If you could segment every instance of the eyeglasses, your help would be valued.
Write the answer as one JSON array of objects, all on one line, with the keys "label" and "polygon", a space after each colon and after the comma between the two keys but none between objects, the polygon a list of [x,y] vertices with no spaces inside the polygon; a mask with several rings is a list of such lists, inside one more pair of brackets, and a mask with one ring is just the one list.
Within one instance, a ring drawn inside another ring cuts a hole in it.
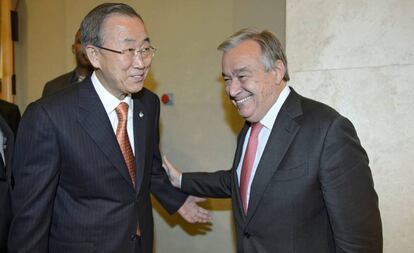
[{"label": "eyeglasses", "polygon": [[157,50],[157,49],[151,46],[139,49],[131,48],[130,48],[123,50],[120,51],[104,47],[95,45],[95,47],[108,51],[119,54],[122,54],[127,56],[131,59],[136,56],[139,55],[142,61],[147,61],[151,59],[153,59],[152,58]]}]

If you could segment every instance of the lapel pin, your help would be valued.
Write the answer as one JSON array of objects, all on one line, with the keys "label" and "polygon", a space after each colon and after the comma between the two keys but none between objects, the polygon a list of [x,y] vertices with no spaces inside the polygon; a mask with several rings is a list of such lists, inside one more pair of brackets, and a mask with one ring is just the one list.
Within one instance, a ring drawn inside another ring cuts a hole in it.
[{"label": "lapel pin", "polygon": [[141,119],[144,115],[142,112],[139,112],[139,116]]}]

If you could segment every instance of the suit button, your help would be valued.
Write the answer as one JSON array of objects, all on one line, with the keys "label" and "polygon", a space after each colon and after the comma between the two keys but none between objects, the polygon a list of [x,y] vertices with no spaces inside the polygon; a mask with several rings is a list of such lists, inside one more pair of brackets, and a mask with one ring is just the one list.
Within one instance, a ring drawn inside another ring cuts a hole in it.
[{"label": "suit button", "polygon": [[251,235],[247,232],[244,232],[244,237],[248,238],[246,239],[250,238]]},{"label": "suit button", "polygon": [[136,234],[132,234],[130,237],[130,238],[131,241],[135,241],[137,239],[137,235]]}]

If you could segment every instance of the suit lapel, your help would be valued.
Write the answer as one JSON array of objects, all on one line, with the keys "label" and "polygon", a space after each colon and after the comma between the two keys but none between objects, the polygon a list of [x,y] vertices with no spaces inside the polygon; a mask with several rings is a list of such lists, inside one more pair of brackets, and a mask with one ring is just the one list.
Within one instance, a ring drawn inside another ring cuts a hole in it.
[{"label": "suit lapel", "polygon": [[112,127],[106,112],[100,99],[94,88],[90,78],[80,84],[79,93],[79,112],[78,119],[79,123],[94,141],[100,150],[104,153],[106,157],[114,166],[126,181],[129,184],[133,187],[128,171],[127,167]]},{"label": "suit lapel", "polygon": [[133,110],[133,118],[134,140],[135,152],[136,174],[136,190],[137,194],[139,193],[143,179],[144,175],[145,156],[146,148],[147,148],[145,144],[146,140],[147,124],[146,124],[148,116],[147,115],[147,111],[145,110],[145,106],[141,101],[138,96],[134,96],[133,103],[134,101]]},{"label": "suit lapel", "polygon": [[243,149],[243,146],[246,135],[250,125],[249,123],[245,123],[245,124],[238,138],[237,147],[235,155],[235,160],[234,158],[232,173],[233,171],[233,185],[235,186],[237,207],[238,208],[238,212],[242,214],[243,219],[245,219],[244,211],[242,206],[242,202],[240,192],[239,182],[237,172],[237,168],[240,161]]},{"label": "suit lapel", "polygon": [[300,103],[300,96],[296,94],[291,87],[291,92],[281,109],[276,119],[262,156],[252,183],[251,187],[247,217],[247,222],[249,222],[256,210],[267,186],[271,180],[272,177],[277,170],[290,145],[300,128],[300,125],[294,119],[302,114],[302,109]]}]

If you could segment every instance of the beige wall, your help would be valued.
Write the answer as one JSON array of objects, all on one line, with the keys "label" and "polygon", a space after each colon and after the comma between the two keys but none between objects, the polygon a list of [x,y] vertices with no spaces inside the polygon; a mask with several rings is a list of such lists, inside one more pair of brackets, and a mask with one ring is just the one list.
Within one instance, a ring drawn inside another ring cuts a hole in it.
[{"label": "beige wall", "polygon": [[256,1],[248,0],[233,0],[233,27],[235,31],[247,27],[256,27],[262,29],[267,29],[271,30],[276,33],[279,39],[284,46],[285,42],[285,32],[286,0],[254,0]]},{"label": "beige wall", "polygon": [[[235,0],[175,0],[171,1],[159,0],[122,1],[135,7],[145,20],[153,45],[159,49],[153,63],[151,74],[146,86],[158,94],[165,92],[173,92],[175,101],[173,106],[162,106],[161,125],[162,137],[161,144],[163,152],[177,165],[186,171],[197,170],[213,171],[219,169],[229,169],[232,162],[236,135],[243,123],[233,109],[224,93],[221,81],[221,54],[215,49],[222,40],[243,26],[254,26],[274,30],[284,41],[284,26],[285,12],[284,1],[263,0],[259,1]],[[16,45],[17,102],[22,110],[31,102],[39,98],[45,82],[61,74],[72,70],[75,63],[70,49],[74,35],[84,15],[95,6],[105,1],[93,0],[21,0],[19,8],[20,40]],[[185,252],[234,252],[233,227],[229,200],[209,200],[205,206],[213,210],[214,221],[212,226],[188,225],[177,215],[170,216],[155,202],[156,252],[180,253]]]},{"label": "beige wall", "polygon": [[408,0],[314,1],[287,0],[286,35],[287,52],[292,79],[290,84],[302,94],[326,102],[351,119],[370,158],[372,171],[379,198],[384,234],[384,253],[407,253],[414,252],[414,176],[413,172],[414,138],[414,117],[412,111],[414,107],[414,50],[413,46],[414,36],[414,1]]}]

